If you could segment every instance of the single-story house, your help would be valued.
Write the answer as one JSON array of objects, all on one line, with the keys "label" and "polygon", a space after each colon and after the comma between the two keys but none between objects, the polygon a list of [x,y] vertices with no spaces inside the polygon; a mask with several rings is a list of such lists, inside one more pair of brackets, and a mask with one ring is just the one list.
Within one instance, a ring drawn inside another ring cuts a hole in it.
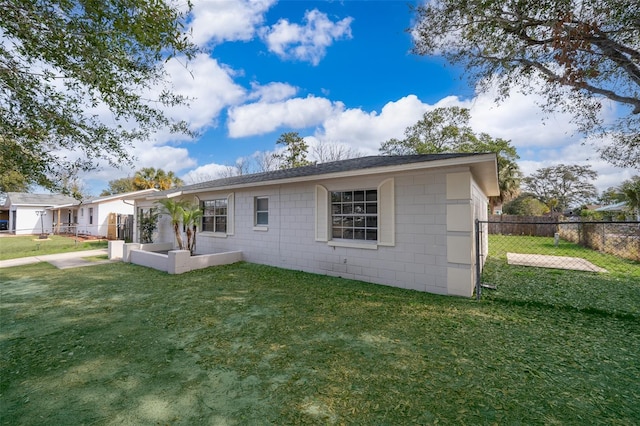
[{"label": "single-story house", "polygon": [[[245,261],[441,294],[472,296],[476,273],[475,238],[475,219],[487,220],[488,197],[499,194],[496,154],[457,154],[373,156],[227,178],[180,187],[136,199],[137,214],[158,207],[157,200],[171,198],[200,204],[203,214],[197,237],[196,253],[205,254],[240,250]],[[175,241],[168,215],[161,215],[155,242]]]},{"label": "single-story house", "polygon": [[8,212],[8,219],[9,221],[8,230],[16,235],[49,234],[53,232],[54,216],[50,209],[58,205],[72,205],[80,202],[72,197],[60,194],[38,194],[14,192],[7,192],[4,207]]},{"label": "single-story house", "polygon": [[58,194],[38,194],[11,192],[7,193],[4,207],[8,212],[9,230],[17,235],[42,234],[81,234],[117,238],[113,234],[119,219],[123,216],[134,216],[134,197],[145,196],[157,191],[156,188],[138,191],[101,197],[91,197],[81,201],[69,196]]},{"label": "single-story house", "polygon": [[633,210],[628,207],[628,203],[625,201],[620,202],[609,205],[603,206],[593,209],[597,212],[601,212],[606,215],[612,216],[616,216],[624,220],[624,219],[632,221],[640,221],[640,210],[638,209]]},{"label": "single-story house", "polygon": [[[157,189],[146,189],[137,191],[88,199],[76,206],[75,211],[74,221],[78,234],[106,237],[110,239],[117,238],[116,228],[123,223],[126,217],[131,216],[131,223],[133,223],[133,217],[135,210],[134,201],[136,197],[145,196],[152,194],[158,191]],[[67,206],[57,206],[56,211],[64,210]]]}]

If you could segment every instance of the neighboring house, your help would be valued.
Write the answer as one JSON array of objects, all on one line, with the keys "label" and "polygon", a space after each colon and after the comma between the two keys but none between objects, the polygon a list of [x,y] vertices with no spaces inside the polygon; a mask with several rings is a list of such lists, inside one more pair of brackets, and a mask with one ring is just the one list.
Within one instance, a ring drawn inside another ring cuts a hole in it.
[{"label": "neighboring house", "polygon": [[37,194],[13,192],[7,192],[4,209],[8,211],[8,230],[18,235],[22,235],[39,234],[43,233],[48,234],[53,232],[54,226],[54,216],[50,209],[57,205],[72,205],[80,203],[72,197],[59,194]]},{"label": "neighboring house", "polygon": [[635,220],[640,221],[640,211],[632,212],[628,206],[626,201],[622,201],[617,203],[605,206],[594,209],[595,211],[604,213],[604,214],[612,216],[617,216],[625,219],[629,216],[629,220]]},{"label": "neighboring house", "polygon": [[[133,216],[135,211],[134,200],[137,197],[150,195],[158,191],[155,189],[147,189],[143,190],[88,199],[84,201],[76,207],[74,219],[79,234],[107,237],[110,239],[117,239],[116,227],[122,224],[126,217],[131,216],[131,226],[133,223]],[[63,210],[66,206],[58,206]]]},{"label": "neighboring house", "polygon": [[80,201],[72,197],[59,194],[36,194],[11,192],[7,194],[4,208],[8,211],[9,221],[9,230],[17,235],[40,234],[73,234],[77,233],[81,234],[117,238],[113,233],[122,216],[133,216],[134,212],[133,198],[140,196],[146,196],[158,190],[152,189],[138,191],[102,197],[92,198]]},{"label": "neighboring house", "polygon": [[[365,157],[284,170],[232,177],[181,187],[136,200],[137,212],[155,208],[157,199],[170,198],[198,203],[204,212],[197,238],[197,254],[242,250],[245,261],[441,294],[470,296],[473,291],[476,273],[475,242],[475,219],[487,220],[488,197],[498,195],[496,155],[492,154],[436,154],[432,155]],[[173,241],[173,232],[167,215],[161,215],[156,242]]]}]

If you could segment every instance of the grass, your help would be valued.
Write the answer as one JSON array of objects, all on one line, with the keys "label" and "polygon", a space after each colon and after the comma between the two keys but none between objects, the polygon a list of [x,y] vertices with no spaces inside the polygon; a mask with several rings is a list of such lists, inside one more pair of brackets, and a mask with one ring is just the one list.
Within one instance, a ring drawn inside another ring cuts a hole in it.
[{"label": "grass", "polygon": [[0,260],[4,260],[32,256],[36,256],[69,252],[76,251],[98,249],[107,247],[107,241],[77,241],[71,237],[52,235],[47,240],[41,240],[36,236],[13,236],[0,238]]},{"label": "grass", "polygon": [[510,270],[513,281],[479,303],[474,300],[441,296],[244,263],[174,276],[129,264],[109,264],[61,271],[45,264],[0,270],[0,400],[2,424],[379,424],[636,424],[640,416],[640,315],[637,309],[640,293],[640,280],[620,274],[581,274],[595,277],[590,286],[606,289],[602,300],[580,295],[584,288],[576,278],[566,281],[561,270],[546,284],[567,293],[553,302],[527,294],[540,283],[534,277],[523,278],[523,267]]},{"label": "grass", "polygon": [[[556,248],[553,242],[553,238],[491,235],[489,241],[490,252],[483,274],[483,282],[498,286],[498,291],[483,290],[483,297],[505,302],[520,303],[564,309],[588,310],[593,313],[633,317],[640,316],[640,263],[591,250],[562,240]],[[506,252],[525,253],[577,257],[586,259],[598,266],[608,269],[609,273],[596,273],[506,265]]]}]

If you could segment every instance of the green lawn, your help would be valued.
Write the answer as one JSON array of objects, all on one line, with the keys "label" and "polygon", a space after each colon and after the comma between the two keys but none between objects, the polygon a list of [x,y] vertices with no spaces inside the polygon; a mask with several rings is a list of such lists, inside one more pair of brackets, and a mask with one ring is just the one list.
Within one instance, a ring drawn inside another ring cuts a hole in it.
[{"label": "green lawn", "polygon": [[[640,317],[640,263],[591,250],[572,243],[561,241],[556,248],[552,238],[491,235],[489,241],[490,252],[483,274],[482,282],[497,286],[497,291],[483,290],[483,297],[503,302],[520,303],[564,309],[586,310],[595,314]],[[549,255],[578,257],[586,259],[598,266],[607,269],[609,273],[595,273],[506,265],[506,252],[523,253],[535,253]]]},{"label": "green lawn", "polygon": [[[176,276],[129,264],[115,263],[61,271],[45,263],[0,270],[0,403],[2,424],[215,424],[353,424],[374,425],[427,424],[637,424],[640,415],[640,280],[620,274],[585,274],[597,277],[586,287],[572,277],[565,286],[562,270],[543,285],[565,293],[553,301],[528,295],[539,283],[535,275],[524,277],[524,268],[513,268],[511,286],[501,286],[481,301],[440,296],[245,263],[203,270]],[[597,298],[578,293],[586,290],[599,293]]]},{"label": "green lawn", "polygon": [[89,250],[101,248],[106,248],[108,243],[105,241],[80,241],[76,242],[75,238],[53,235],[44,240],[40,240],[37,236],[9,236],[0,238],[0,260],[12,259],[31,256],[35,256],[84,250]]}]

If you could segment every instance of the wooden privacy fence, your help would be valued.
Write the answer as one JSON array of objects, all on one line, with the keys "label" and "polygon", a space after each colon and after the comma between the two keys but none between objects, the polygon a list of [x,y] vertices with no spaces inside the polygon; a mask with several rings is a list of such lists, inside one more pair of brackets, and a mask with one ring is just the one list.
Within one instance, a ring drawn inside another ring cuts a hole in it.
[{"label": "wooden privacy fence", "polygon": [[540,216],[526,216],[504,215],[490,215],[488,222],[488,234],[515,235],[539,236],[552,237],[558,230],[558,218],[554,217]]}]

